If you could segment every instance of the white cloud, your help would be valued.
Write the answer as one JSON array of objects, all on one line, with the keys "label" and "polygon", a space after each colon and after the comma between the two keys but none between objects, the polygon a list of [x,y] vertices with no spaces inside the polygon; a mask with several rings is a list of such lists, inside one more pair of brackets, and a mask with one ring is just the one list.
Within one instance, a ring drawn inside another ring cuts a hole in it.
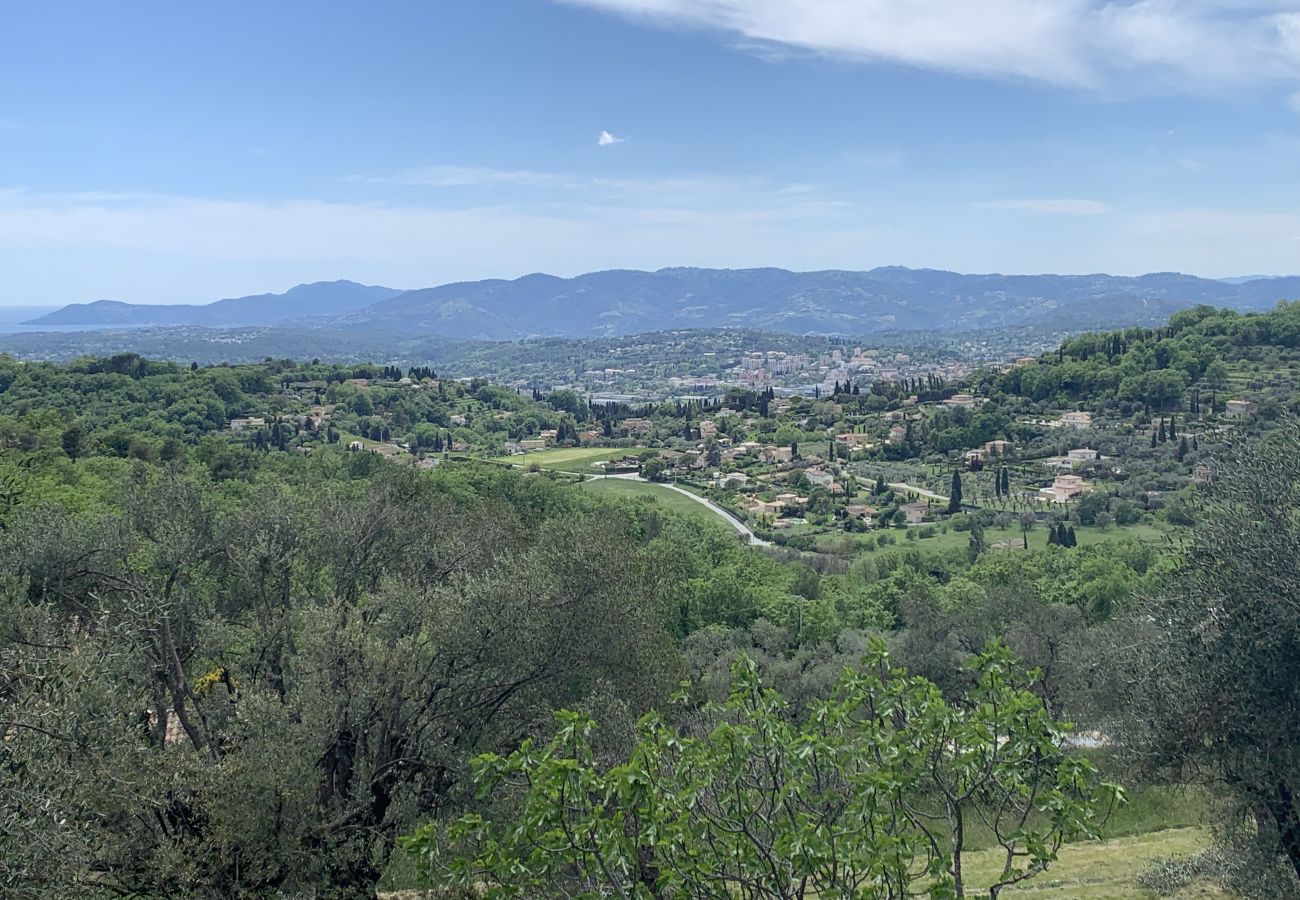
[{"label": "white cloud", "polygon": [[1047,215],[1095,215],[1107,212],[1109,207],[1100,201],[1070,198],[1031,198],[990,201],[975,204],[976,208],[1025,212]]},{"label": "white cloud", "polygon": [[639,20],[717,29],[751,43],[768,44],[858,61],[880,61],[980,76],[1021,78],[1072,86],[1109,87],[1126,80],[1143,85],[1153,81],[1194,89],[1217,89],[1229,84],[1294,83],[1300,79],[1300,2],[1293,0],[995,0],[643,0],[563,0]]},{"label": "white cloud", "polygon": [[686,201],[705,195],[747,195],[807,193],[822,190],[821,186],[807,183],[781,185],[760,176],[701,174],[657,176],[594,176],[560,172],[440,164],[422,167],[387,176],[350,176],[347,181],[365,184],[382,184],[439,188],[488,188],[505,185],[513,190],[508,196],[517,202],[523,196],[518,189],[528,188],[539,194],[560,197],[611,200],[640,196],[658,203]]},{"label": "white cloud", "polygon": [[619,137],[606,130],[601,130],[598,136],[597,142],[600,147],[609,146],[624,142],[628,139],[623,137]]},{"label": "white cloud", "polygon": [[393,183],[406,185],[444,188],[457,187],[474,187],[504,184],[518,186],[562,186],[572,180],[564,175],[520,169],[502,169],[478,166],[434,165],[415,169],[390,177],[371,177],[355,176],[349,180],[367,183]]}]

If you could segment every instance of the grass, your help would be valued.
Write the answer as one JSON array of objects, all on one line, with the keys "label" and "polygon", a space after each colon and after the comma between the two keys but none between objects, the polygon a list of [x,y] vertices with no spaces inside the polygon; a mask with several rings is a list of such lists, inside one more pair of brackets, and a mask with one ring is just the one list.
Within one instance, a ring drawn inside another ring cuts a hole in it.
[{"label": "grass", "polygon": [[576,447],[534,451],[528,453],[494,458],[490,461],[504,464],[528,466],[536,465],[541,468],[571,473],[590,474],[598,470],[594,467],[594,463],[616,459],[640,453],[642,448],[608,448]]},{"label": "grass", "polygon": [[[1065,846],[1049,870],[1019,885],[1007,888],[1000,895],[1004,898],[1036,898],[1040,900],[1155,900],[1155,895],[1139,886],[1136,879],[1151,865],[1163,859],[1192,856],[1209,846],[1209,835],[1200,827],[1184,827],[1101,841],[1081,842]],[[986,889],[998,876],[1004,859],[995,850],[973,851],[964,855],[964,871],[968,897],[988,896]],[[410,861],[399,853],[394,859],[379,895],[387,900],[419,900],[438,895],[412,890],[400,890],[401,886],[413,884],[415,880]],[[1230,900],[1230,895],[1210,885],[1198,884],[1181,889],[1170,900]]]},{"label": "grass", "polygon": [[[1173,532],[1169,527],[1145,523],[1129,526],[1111,525],[1104,529],[1080,526],[1075,529],[1079,547],[1125,539],[1133,539],[1146,542],[1160,541]],[[958,531],[950,527],[946,532],[938,531],[928,538],[921,538],[919,529],[929,526],[913,526],[918,535],[916,540],[907,540],[905,529],[890,529],[888,533],[895,537],[896,543],[885,548],[873,546],[869,549],[863,548],[863,552],[873,553],[898,547],[913,546],[938,550],[965,549],[969,542],[969,531]],[[1021,530],[1017,524],[1004,528],[989,527],[984,530],[986,544],[991,548],[1003,542],[1017,549],[1023,547]],[[880,532],[876,531],[860,534],[845,534],[836,530],[819,537],[819,544],[831,543],[848,538],[863,545]],[[1031,549],[1039,549],[1046,546],[1047,530],[1040,524],[1029,532],[1028,540]]]},{"label": "grass", "polygon": [[612,479],[594,479],[580,483],[581,489],[610,497],[635,497],[652,499],[671,512],[693,517],[702,521],[731,529],[720,517],[701,504],[692,500],[669,488],[653,483],[610,478]]},{"label": "grass", "polygon": [[[1198,826],[1152,832],[1109,840],[1071,844],[1061,850],[1058,861],[1046,872],[1017,886],[1005,889],[1001,896],[1047,900],[1151,900],[1155,895],[1139,887],[1137,879],[1145,869],[1161,859],[1190,856],[1205,849],[1209,842],[1208,834]],[[1003,860],[996,851],[979,851],[968,855],[965,861],[966,880],[971,887],[987,885],[995,881]],[[1177,900],[1226,900],[1230,895],[1208,885],[1193,885],[1172,896]],[[968,895],[975,896],[975,890],[968,890]]]}]

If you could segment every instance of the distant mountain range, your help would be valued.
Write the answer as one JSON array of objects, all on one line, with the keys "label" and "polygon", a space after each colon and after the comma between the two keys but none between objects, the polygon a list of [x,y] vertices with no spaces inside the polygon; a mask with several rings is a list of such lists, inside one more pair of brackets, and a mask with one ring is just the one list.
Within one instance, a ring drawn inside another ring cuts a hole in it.
[{"label": "distant mountain range", "polygon": [[358,310],[403,293],[396,289],[358,284],[350,281],[334,281],[299,285],[282,294],[264,294],[219,300],[203,305],[153,305],[104,300],[81,304],[72,304],[23,323],[29,326],[101,326],[105,327],[186,326],[227,327],[274,324],[311,317],[329,317]]},{"label": "distant mountain range", "polygon": [[428,335],[453,340],[511,340],[534,337],[603,337],[681,328],[744,327],[799,334],[863,335],[911,330],[956,331],[1023,326],[1068,330],[1160,323],[1177,310],[1201,303],[1247,310],[1268,309],[1281,299],[1300,299],[1300,277],[1213,280],[1169,272],[1130,277],[1104,275],[971,275],[937,270],[884,267],[865,271],[792,272],[773,268],[735,270],[672,268],[655,271],[613,270],[563,278],[538,273],[513,280],[463,282],[407,291],[343,281],[301,285],[285,293],[222,300],[206,305],[151,306],[106,301],[68,306],[27,323],[34,326],[172,326],[225,327],[275,325],[396,335]]}]

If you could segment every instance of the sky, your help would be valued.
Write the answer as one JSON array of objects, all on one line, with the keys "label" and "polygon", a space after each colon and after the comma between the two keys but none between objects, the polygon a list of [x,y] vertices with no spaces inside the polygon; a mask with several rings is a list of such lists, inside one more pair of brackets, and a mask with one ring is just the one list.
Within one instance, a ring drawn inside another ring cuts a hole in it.
[{"label": "sky", "polygon": [[1212,277],[1300,272],[1300,0],[368,0],[232,0],[210,3],[67,1],[0,5],[0,305],[51,305],[105,298],[142,302],[200,302],[339,278],[406,288],[543,271],[561,275],[611,268],[779,266],[799,270],[903,265],[973,272],[1058,273],[1181,271]]}]

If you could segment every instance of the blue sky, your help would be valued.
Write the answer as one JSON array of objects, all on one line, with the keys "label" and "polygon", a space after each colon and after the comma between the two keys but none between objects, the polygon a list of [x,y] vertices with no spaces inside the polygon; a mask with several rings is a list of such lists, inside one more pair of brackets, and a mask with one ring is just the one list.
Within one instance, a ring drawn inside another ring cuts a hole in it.
[{"label": "blue sky", "polygon": [[671,265],[861,268],[890,264],[1004,272],[1187,271],[1208,276],[1300,272],[1300,0],[674,0],[375,0],[371,2],[229,2],[219,4],[66,2],[4,5],[0,24],[0,304],[53,304],[107,297],[142,302],[197,302],[335,277],[414,288],[452,280]]}]

